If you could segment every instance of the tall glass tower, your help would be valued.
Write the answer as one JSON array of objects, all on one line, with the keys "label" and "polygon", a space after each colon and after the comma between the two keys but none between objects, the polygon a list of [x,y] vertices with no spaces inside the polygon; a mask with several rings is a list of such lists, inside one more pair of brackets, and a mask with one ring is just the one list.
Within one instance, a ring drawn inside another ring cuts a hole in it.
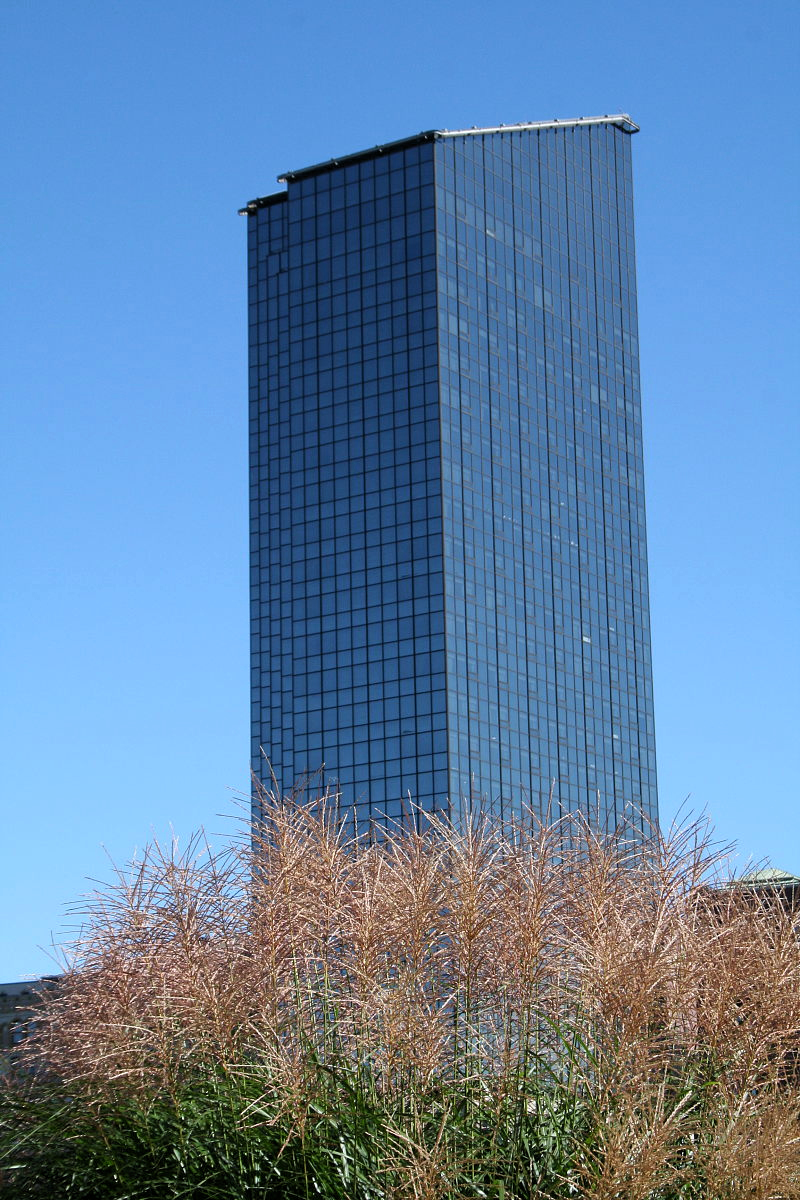
[{"label": "tall glass tower", "polygon": [[253,766],[269,784],[268,760],[284,790],[321,767],[363,819],[398,816],[408,795],[425,810],[452,810],[475,796],[506,808],[525,802],[611,821],[632,808],[654,821],[657,813],[634,257],[630,117],[620,116],[425,133],[283,175],[285,190],[247,204],[249,252]]}]

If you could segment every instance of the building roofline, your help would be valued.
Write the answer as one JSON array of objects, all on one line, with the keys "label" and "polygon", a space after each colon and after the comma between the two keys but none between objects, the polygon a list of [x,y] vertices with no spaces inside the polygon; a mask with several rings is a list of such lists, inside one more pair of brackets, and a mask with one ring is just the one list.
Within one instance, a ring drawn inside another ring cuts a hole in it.
[{"label": "building roofline", "polygon": [[[600,116],[532,122],[527,122],[489,127],[476,127],[458,130],[431,130],[378,145],[368,149],[337,157],[303,168],[285,172],[277,177],[278,182],[287,183],[322,173],[338,166],[355,164],[400,149],[441,139],[449,138],[567,127],[611,124],[629,134],[638,133],[639,127],[628,114],[619,113]],[[284,191],[250,201],[238,211],[240,215],[251,215],[258,209],[278,202],[287,195]]]},{"label": "building roofline", "polygon": [[492,127],[477,127],[453,131],[445,130],[437,131],[438,137],[450,137],[496,133],[504,133],[538,129],[558,128],[566,126],[587,126],[603,124],[615,125],[627,133],[631,134],[641,131],[639,127],[626,112],[592,117],[583,117],[571,119],[554,119],[549,121],[523,122]]},{"label": "building roofline", "polygon": [[61,978],[61,974],[49,974],[42,976],[32,976],[26,979],[0,983],[0,995],[8,994],[8,989],[19,989],[30,990],[45,985],[58,982]]},{"label": "building roofline", "polygon": [[259,209],[273,206],[287,200],[289,194],[285,191],[284,191],[257,198],[250,201],[243,207],[238,210],[238,215],[252,215]]},{"label": "building roofline", "polygon": [[441,131],[431,130],[386,143],[380,144],[368,149],[341,156],[304,168],[285,172],[277,177],[279,182],[286,182],[323,172],[339,165],[350,164],[376,157],[388,152],[435,140],[441,135]]},{"label": "building roofline", "polygon": [[789,873],[777,868],[768,867],[751,872],[729,881],[727,886],[732,888],[743,887],[753,889],[791,887],[796,887],[800,885],[800,877]]}]

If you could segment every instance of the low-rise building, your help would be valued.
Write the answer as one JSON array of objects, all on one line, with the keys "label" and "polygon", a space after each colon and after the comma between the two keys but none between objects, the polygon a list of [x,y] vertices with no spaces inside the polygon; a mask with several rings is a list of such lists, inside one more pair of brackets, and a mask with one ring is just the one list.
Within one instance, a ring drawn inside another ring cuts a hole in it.
[{"label": "low-rise building", "polygon": [[42,993],[55,987],[59,977],[54,975],[23,981],[0,984],[0,1071],[5,1068],[10,1051],[29,1035],[36,1018],[36,1011],[40,1004]]}]

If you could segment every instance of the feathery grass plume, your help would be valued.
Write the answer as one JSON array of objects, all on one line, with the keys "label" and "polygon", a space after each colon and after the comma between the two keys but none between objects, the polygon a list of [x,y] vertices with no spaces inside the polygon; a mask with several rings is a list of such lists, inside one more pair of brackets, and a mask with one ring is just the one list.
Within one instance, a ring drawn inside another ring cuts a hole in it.
[{"label": "feathery grass plume", "polygon": [[39,1029],[21,1050],[0,1098],[3,1195],[281,1197],[291,1200],[439,1200],[597,1197],[606,1200],[785,1200],[800,1195],[800,950],[793,914],[742,889],[720,887],[725,859],[701,824],[636,839],[627,827],[601,832],[580,815],[548,823],[523,810],[506,818],[474,811],[454,826],[438,814],[360,833],[335,794],[262,795],[259,822],[226,851],[217,853],[199,836],[184,851],[155,844],[90,901],[74,957],[56,995],[45,997]]}]

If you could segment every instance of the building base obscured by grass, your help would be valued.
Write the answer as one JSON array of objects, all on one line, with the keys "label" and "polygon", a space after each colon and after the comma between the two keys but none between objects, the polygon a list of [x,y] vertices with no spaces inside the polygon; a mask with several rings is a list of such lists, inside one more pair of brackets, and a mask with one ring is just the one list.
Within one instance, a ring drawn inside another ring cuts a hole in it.
[{"label": "building base obscured by grass", "polygon": [[788,1200],[800,1194],[800,1086],[795,1067],[800,1026],[800,948],[791,908],[720,884],[721,864],[704,831],[693,826],[643,844],[626,836],[601,837],[579,818],[543,827],[531,816],[504,823],[481,819],[457,831],[444,824],[353,841],[325,800],[315,805],[271,802],[263,826],[220,855],[198,838],[184,853],[155,846],[92,903],[74,965],[55,994],[45,996],[35,1034],[20,1048],[0,1101],[3,1197],[281,1197],[290,1200],[501,1200],[593,1196],[606,1200]]}]

